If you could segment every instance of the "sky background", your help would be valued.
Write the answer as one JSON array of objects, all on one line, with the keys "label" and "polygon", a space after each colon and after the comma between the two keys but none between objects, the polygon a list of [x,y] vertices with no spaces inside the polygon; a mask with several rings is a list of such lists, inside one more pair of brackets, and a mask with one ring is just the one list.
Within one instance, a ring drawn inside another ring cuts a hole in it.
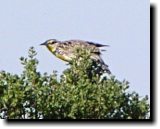
[{"label": "sky background", "polygon": [[111,45],[107,48],[107,52],[103,52],[102,57],[114,75],[121,81],[125,79],[130,82],[130,92],[135,91],[139,93],[142,96],[150,94],[150,18],[149,14],[150,6],[150,1],[144,0],[24,0],[4,0],[0,2],[0,71],[4,70],[8,72],[19,74],[22,72],[23,68],[19,60],[20,56],[27,56],[28,49],[33,45],[38,53],[37,57],[39,61],[38,70],[42,72],[52,73],[53,70],[57,70],[59,75],[67,68],[66,63],[55,57],[44,47],[38,45],[48,39],[54,38],[60,40],[78,39],[91,41],[103,44]]}]

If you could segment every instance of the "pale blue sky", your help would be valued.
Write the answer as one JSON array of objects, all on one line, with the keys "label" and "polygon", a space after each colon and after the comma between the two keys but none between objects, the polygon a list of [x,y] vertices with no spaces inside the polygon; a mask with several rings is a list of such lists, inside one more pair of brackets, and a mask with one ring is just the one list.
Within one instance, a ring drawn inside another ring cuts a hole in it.
[{"label": "pale blue sky", "polygon": [[107,64],[114,75],[121,81],[126,78],[130,83],[130,91],[136,91],[142,96],[150,93],[150,30],[149,26],[150,22],[149,12],[150,6],[150,2],[146,0],[22,0],[4,0],[0,2],[0,70],[4,70],[13,73],[19,73],[22,71],[22,67],[19,61],[19,57],[23,56],[27,56],[27,52],[30,46],[34,46],[38,53],[37,57],[40,62],[38,67],[38,71],[51,73],[53,70],[57,70],[59,74],[67,67],[64,62],[55,57],[44,48],[38,45],[48,39],[54,38],[60,40],[78,39],[87,40],[110,45],[106,52],[104,52],[102,57]]}]

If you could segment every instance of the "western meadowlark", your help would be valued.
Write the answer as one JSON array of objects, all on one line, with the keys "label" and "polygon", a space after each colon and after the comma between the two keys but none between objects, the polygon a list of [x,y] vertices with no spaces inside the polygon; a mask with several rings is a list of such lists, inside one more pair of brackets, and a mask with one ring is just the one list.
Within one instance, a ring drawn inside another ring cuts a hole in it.
[{"label": "western meadowlark", "polygon": [[76,56],[75,54],[75,50],[76,48],[80,48],[88,50],[91,52],[91,57],[90,55],[91,59],[92,59],[100,64],[103,70],[109,74],[111,74],[110,70],[108,69],[108,65],[105,64],[101,57],[101,50],[98,48],[103,47],[105,47],[109,45],[104,45],[100,44],[87,41],[79,40],[73,40],[63,41],[59,41],[55,39],[50,39],[41,44],[39,45],[45,45],[49,50],[49,51],[57,57],[67,62],[71,62]]}]

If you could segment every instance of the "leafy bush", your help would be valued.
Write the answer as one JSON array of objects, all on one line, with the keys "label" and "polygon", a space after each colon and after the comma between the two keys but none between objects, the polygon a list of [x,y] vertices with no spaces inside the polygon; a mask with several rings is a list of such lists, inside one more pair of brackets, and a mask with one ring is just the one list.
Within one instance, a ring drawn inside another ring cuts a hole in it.
[{"label": "leafy bush", "polygon": [[29,54],[28,58],[21,57],[20,59],[23,66],[24,70],[21,75],[13,75],[4,71],[0,71],[0,118],[7,119],[149,119],[149,114],[150,106],[148,102],[148,97],[140,98],[136,92],[130,93],[128,92],[129,84],[127,81],[120,82],[113,76],[110,77],[102,76],[99,71],[96,70],[98,66],[96,63],[89,59],[89,52],[85,51],[76,51],[80,53],[77,56],[70,65],[70,68],[66,69],[60,79],[58,81],[57,76],[55,70],[50,76],[46,73],[43,74],[37,71],[38,60],[35,57],[37,53],[32,46],[29,50]]}]

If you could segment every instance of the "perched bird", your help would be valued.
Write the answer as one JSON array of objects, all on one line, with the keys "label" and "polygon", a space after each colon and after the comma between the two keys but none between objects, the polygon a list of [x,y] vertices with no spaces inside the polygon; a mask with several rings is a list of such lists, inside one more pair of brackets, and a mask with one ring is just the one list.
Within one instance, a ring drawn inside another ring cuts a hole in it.
[{"label": "perched bird", "polygon": [[104,71],[105,71],[109,74],[111,74],[110,70],[108,69],[108,65],[105,64],[101,57],[101,50],[98,48],[103,47],[105,47],[109,45],[104,45],[100,44],[87,41],[79,40],[71,40],[63,41],[59,41],[55,39],[50,39],[41,44],[39,45],[45,45],[49,50],[49,51],[57,57],[67,62],[71,62],[76,56],[75,54],[75,50],[76,48],[80,48],[88,50],[91,52],[91,56],[90,58],[99,63]]}]

